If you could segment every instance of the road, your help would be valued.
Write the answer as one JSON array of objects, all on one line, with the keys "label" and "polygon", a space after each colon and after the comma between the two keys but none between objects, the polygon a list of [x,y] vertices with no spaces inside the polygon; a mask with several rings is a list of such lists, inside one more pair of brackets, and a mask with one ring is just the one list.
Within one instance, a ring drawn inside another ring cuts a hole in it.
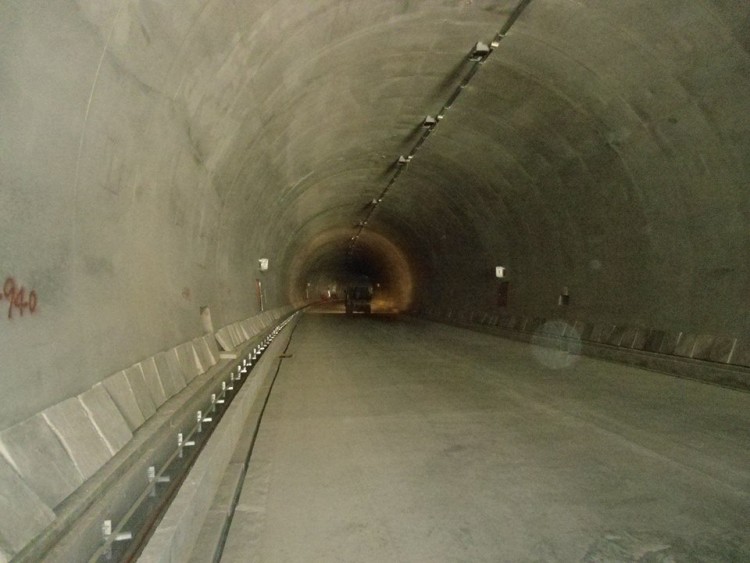
[{"label": "road", "polygon": [[224,550],[224,563],[242,562],[645,561],[750,561],[750,394],[582,357],[560,357],[532,346],[466,330],[411,319],[306,314],[297,327],[270,398]]}]

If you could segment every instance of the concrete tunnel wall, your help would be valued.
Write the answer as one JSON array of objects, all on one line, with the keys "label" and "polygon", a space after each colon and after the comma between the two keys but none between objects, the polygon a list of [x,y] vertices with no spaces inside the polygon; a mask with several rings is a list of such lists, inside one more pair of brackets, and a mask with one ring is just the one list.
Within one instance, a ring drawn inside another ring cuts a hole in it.
[{"label": "concrete tunnel wall", "polygon": [[[474,310],[550,318],[561,314],[556,299],[564,286],[571,294],[564,315],[592,323],[629,324],[747,339],[750,329],[750,4],[741,0],[610,0],[606,1],[532,0],[374,211],[368,204],[383,192],[398,157],[414,147],[425,115],[436,115],[471,67],[468,54],[477,41],[489,42],[504,25],[519,2],[479,0],[351,0],[11,1],[0,2],[0,275],[7,281],[1,312],[0,431],[81,392],[127,366],[203,334],[199,307],[209,306],[216,329],[258,313],[254,280],[262,279],[267,309],[301,304],[304,286],[310,276],[345,276],[353,263],[341,259],[364,216],[370,219],[355,247],[355,268],[379,273],[398,289],[398,309]],[[497,311],[495,265],[508,267],[510,290],[507,310]],[[35,311],[8,302],[23,287],[38,297]],[[269,257],[270,271],[259,273],[257,260]]]}]

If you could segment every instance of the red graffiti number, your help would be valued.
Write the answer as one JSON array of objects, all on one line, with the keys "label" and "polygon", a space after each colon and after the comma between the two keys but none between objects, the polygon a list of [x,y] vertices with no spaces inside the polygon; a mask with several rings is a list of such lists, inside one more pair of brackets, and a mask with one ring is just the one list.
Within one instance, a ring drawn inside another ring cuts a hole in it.
[{"label": "red graffiti number", "polygon": [[26,296],[26,288],[22,286],[19,287],[13,277],[8,277],[3,285],[2,292],[0,295],[0,302],[3,298],[8,301],[8,318],[13,319],[14,311],[17,311],[22,318],[27,310],[31,315],[36,311],[38,300],[36,290],[31,290]]}]

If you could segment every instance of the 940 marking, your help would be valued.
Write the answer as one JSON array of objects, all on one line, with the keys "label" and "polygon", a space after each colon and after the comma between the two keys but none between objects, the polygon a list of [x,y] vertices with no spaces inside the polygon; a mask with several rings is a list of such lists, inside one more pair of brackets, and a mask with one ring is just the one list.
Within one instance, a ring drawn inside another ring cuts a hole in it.
[{"label": "940 marking", "polygon": [[7,277],[3,285],[0,294],[0,303],[4,300],[8,302],[8,310],[7,319],[14,319],[14,312],[23,317],[25,313],[33,314],[36,312],[38,304],[38,297],[36,291],[32,289],[28,294],[26,288],[18,284],[14,277]]}]

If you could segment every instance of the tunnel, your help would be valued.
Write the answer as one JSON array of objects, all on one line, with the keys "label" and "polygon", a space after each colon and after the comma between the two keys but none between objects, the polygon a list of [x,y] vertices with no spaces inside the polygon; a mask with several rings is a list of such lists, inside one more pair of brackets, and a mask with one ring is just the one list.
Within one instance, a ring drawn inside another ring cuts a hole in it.
[{"label": "tunnel", "polygon": [[[742,0],[58,0],[0,0],[0,469],[0,561],[750,561],[750,4]],[[372,314],[342,314],[348,290],[358,283],[372,288]]]}]

